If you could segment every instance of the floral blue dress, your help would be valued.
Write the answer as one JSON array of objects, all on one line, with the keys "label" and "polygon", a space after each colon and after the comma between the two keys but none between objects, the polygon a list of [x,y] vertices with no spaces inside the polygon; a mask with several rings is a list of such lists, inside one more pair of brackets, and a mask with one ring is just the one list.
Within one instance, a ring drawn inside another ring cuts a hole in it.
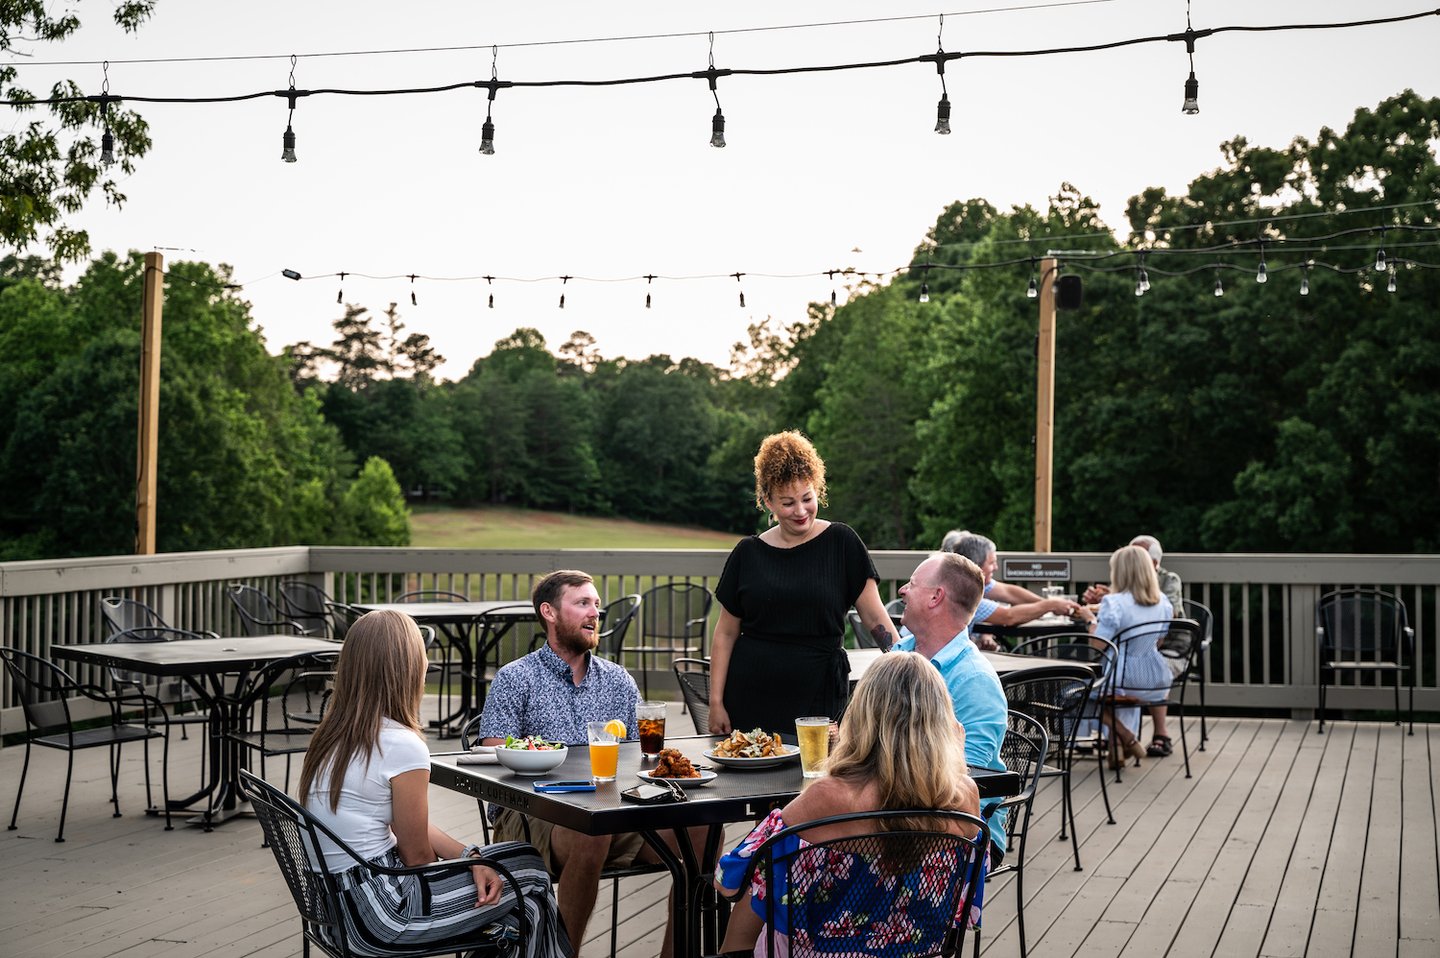
[{"label": "floral blue dress", "polygon": [[[800,929],[794,942],[797,952],[842,956],[871,956],[884,952],[905,953],[907,943],[917,945],[916,951],[928,951],[927,943],[942,933],[956,916],[942,913],[948,903],[946,876],[954,870],[953,852],[938,853],[923,866],[921,881],[902,884],[897,876],[881,872],[864,856],[819,848],[802,871],[804,881],[772,890],[762,868],[753,873],[750,887],[752,908],[763,920],[767,914],[767,902],[772,892],[778,896],[775,902],[777,948],[781,956],[790,954],[789,906],[794,901],[827,902],[853,895],[857,903],[872,903],[877,899],[873,889],[879,888],[894,901],[884,914],[870,915],[862,904],[853,909],[842,907],[837,916],[825,924],[819,937]],[[787,827],[778,808],[774,810],[716,864],[716,881],[725,888],[738,888],[754,853],[768,838]],[[779,859],[798,854],[812,845],[797,836],[789,836],[774,848],[772,857]],[[984,883],[981,879],[965,926],[979,926]],[[754,951],[757,958],[767,955],[768,933],[763,929]],[[988,848],[979,874],[988,868]]]}]

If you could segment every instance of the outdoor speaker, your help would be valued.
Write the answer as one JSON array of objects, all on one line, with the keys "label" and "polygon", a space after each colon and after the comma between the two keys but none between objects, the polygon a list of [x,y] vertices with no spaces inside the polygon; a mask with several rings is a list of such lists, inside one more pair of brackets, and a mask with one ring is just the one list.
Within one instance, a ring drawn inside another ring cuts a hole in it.
[{"label": "outdoor speaker", "polygon": [[1080,308],[1082,301],[1082,281],[1079,275],[1062,275],[1057,278],[1056,285],[1056,308],[1063,310],[1071,310]]}]

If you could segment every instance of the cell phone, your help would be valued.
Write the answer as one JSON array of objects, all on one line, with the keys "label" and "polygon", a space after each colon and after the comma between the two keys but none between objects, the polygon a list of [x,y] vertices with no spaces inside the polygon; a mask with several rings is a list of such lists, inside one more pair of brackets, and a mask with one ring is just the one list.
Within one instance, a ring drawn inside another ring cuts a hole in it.
[{"label": "cell phone", "polygon": [[596,790],[596,785],[590,780],[571,780],[569,781],[537,781],[533,783],[533,789],[538,792],[552,793],[575,792],[592,792]]},{"label": "cell phone", "polygon": [[643,804],[651,804],[668,803],[677,801],[674,792],[668,787],[645,783],[620,791],[622,800]]}]

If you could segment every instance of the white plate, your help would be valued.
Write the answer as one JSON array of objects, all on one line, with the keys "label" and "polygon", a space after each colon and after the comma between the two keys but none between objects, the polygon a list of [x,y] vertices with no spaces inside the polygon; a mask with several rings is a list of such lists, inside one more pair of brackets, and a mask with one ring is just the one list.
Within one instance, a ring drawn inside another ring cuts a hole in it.
[{"label": "white plate", "polygon": [[784,745],[785,753],[779,756],[775,756],[751,758],[738,758],[719,755],[708,749],[703,752],[705,758],[725,767],[758,769],[778,766],[799,758],[799,746]]},{"label": "white plate", "polygon": [[700,787],[706,785],[715,780],[717,776],[716,772],[705,770],[697,770],[700,774],[700,778],[682,778],[678,777],[672,778],[654,776],[650,771],[640,771],[636,773],[639,778],[648,782],[674,782],[684,787]]}]

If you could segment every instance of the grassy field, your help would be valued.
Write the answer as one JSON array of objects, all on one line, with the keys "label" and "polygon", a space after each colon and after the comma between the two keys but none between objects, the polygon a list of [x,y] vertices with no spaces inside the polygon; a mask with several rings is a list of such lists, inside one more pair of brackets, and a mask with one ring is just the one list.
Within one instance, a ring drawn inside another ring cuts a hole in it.
[{"label": "grassy field", "polygon": [[411,544],[418,547],[499,549],[516,548],[603,548],[652,549],[677,548],[730,549],[740,536],[689,527],[637,522],[623,519],[582,516],[505,507],[486,507],[463,509],[434,506],[416,506],[411,517]]}]

